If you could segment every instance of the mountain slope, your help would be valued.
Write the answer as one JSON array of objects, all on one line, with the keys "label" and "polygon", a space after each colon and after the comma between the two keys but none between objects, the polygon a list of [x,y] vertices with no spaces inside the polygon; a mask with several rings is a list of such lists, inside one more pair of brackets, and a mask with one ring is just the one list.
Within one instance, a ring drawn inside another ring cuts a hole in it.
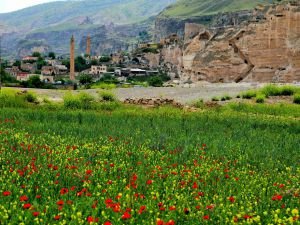
[{"label": "mountain slope", "polygon": [[79,1],[73,0],[69,1],[62,1],[43,4],[31,7],[11,13],[0,14],[0,19],[1,23],[14,27],[20,30],[31,30],[64,24],[68,24],[72,23],[79,24],[84,22],[88,17],[89,23],[96,24],[116,23],[117,24],[127,24],[141,21],[159,13],[161,11],[167,6],[176,0],[162,0],[153,2],[152,0],[83,0]]},{"label": "mountain slope", "polygon": [[275,1],[271,0],[179,0],[174,4],[168,7],[162,12],[161,16],[167,17],[182,18],[195,17],[200,16],[211,15],[219,13],[233,12],[238,11],[252,9],[259,4],[269,4]]},{"label": "mountain slope", "polygon": [[[139,32],[148,31],[153,27],[155,16],[159,14],[164,8],[177,0],[162,0],[158,1],[148,0],[67,0],[38,5],[20,10],[15,12],[0,14],[0,34],[4,33],[2,41],[2,49],[4,57],[19,57],[30,53],[31,51],[39,49],[46,49],[54,51],[60,54],[67,54],[69,50],[68,48],[71,35],[75,36],[77,46],[89,33],[93,38],[94,34],[102,37],[93,40],[94,49],[91,50],[96,54],[110,52],[116,49],[126,49],[128,45],[128,40],[135,40],[139,37]],[[77,52],[79,55],[82,51]],[[104,44],[108,42],[112,44]]]}]

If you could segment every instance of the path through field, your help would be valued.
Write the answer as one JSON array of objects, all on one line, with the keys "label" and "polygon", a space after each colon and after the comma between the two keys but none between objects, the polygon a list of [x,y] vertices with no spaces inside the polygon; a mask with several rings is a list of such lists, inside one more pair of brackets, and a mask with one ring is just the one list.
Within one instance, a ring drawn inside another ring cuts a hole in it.
[{"label": "path through field", "polygon": [[[124,100],[127,98],[170,98],[182,103],[188,103],[194,100],[200,99],[209,100],[213,97],[220,97],[226,94],[231,96],[235,96],[239,93],[246,90],[253,89],[259,87],[258,85],[246,83],[242,84],[231,84],[206,84],[200,85],[196,87],[161,87],[157,88],[151,87],[143,88],[145,87],[123,88],[118,88],[111,91],[115,93],[119,100]],[[62,101],[63,96],[68,91],[58,90],[51,90],[37,89],[33,89],[39,96],[46,97],[50,100],[57,101]],[[89,90],[83,90],[96,96],[99,89],[91,89]],[[73,91],[76,92],[81,92],[79,91]]]}]

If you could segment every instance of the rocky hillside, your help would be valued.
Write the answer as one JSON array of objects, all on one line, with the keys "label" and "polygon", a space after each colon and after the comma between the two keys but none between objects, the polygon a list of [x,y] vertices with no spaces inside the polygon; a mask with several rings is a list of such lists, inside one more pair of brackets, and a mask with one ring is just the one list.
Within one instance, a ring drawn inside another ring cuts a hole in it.
[{"label": "rocky hillside", "polygon": [[[220,82],[270,82],[285,83],[300,82],[300,1],[291,1],[290,3],[264,6],[260,6],[246,14],[248,19],[240,23],[236,23],[236,17],[230,17],[226,13],[223,21],[232,20],[233,24],[216,27],[193,23],[185,23],[184,36],[181,41],[170,45],[165,45],[160,54],[161,61],[160,66],[167,67],[171,75],[174,74],[183,81],[195,82],[199,81]],[[237,14],[245,12],[234,12]]]},{"label": "rocky hillside", "polygon": [[252,10],[257,6],[268,5],[278,0],[218,0],[220,1],[212,0],[178,0],[177,2],[167,7],[164,11],[160,13],[156,20],[155,25],[157,31],[155,35],[157,40],[173,33],[177,33],[178,35],[183,36],[184,32],[185,23],[197,23],[212,27],[228,26],[229,25],[238,24],[246,20],[248,20]]},{"label": "rocky hillside", "polygon": [[[159,13],[167,6],[176,1],[174,0],[162,0],[160,1],[144,0],[69,0],[43,4],[31,7],[11,13],[0,14],[0,19],[1,23],[0,30],[0,34],[6,32],[3,36],[4,55],[9,56],[21,56],[35,49],[56,51],[61,54],[68,53],[68,44],[71,33],[76,36],[77,44],[81,42],[82,38],[89,33],[94,34],[101,34],[102,41],[109,40],[113,43],[120,43],[117,45],[128,46],[127,39],[134,39],[139,32],[144,31],[145,27],[145,20],[150,27],[154,19],[148,20]],[[117,31],[119,26],[125,26],[133,28],[133,32],[128,32],[135,35],[124,39],[111,34],[115,32],[105,32],[113,26]],[[130,24],[138,24],[135,26],[130,26]],[[104,51],[108,50],[103,47]]]}]

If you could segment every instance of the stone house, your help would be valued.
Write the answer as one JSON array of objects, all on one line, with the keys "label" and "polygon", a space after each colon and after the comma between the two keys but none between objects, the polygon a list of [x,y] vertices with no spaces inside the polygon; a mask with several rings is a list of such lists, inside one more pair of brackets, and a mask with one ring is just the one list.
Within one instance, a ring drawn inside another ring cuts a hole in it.
[{"label": "stone house", "polygon": [[18,73],[21,72],[17,66],[14,66],[10,68],[6,68],[5,71],[7,73],[14,77],[17,77]]},{"label": "stone house", "polygon": [[38,57],[26,56],[22,58],[22,61],[25,62],[36,62],[38,59]]},{"label": "stone house", "polygon": [[54,83],[54,76],[41,75],[39,76],[41,81],[45,83]]},{"label": "stone house", "polygon": [[107,66],[105,65],[93,65],[91,68],[91,69],[89,73],[93,75],[99,75],[105,73],[107,73]]},{"label": "stone house", "polygon": [[32,75],[33,77],[33,75],[26,72],[19,72],[16,77],[17,80],[20,81],[27,81]]},{"label": "stone house", "polygon": [[21,70],[28,72],[33,73],[37,70],[37,64],[35,63],[31,63],[23,62],[22,60],[21,65]]},{"label": "stone house", "polygon": [[42,75],[46,75],[50,76],[48,75],[54,76],[58,74],[56,73],[58,73],[56,68],[53,66],[43,66],[41,72]]}]

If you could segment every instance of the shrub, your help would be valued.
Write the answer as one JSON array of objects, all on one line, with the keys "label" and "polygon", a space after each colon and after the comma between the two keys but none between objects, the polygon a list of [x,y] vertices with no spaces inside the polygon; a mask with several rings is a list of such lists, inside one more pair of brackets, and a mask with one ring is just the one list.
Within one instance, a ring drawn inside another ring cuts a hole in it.
[{"label": "shrub", "polygon": [[286,86],[281,87],[280,90],[281,88],[280,93],[280,95],[287,96],[291,96],[295,94],[296,93],[296,89],[295,87],[286,85]]},{"label": "shrub", "polygon": [[90,94],[83,92],[81,92],[78,96],[79,99],[81,104],[81,108],[84,109],[90,109],[92,108],[92,104],[94,100],[95,102],[95,98]]},{"label": "shrub", "polygon": [[38,100],[36,95],[34,94],[36,93],[31,92],[28,92],[24,93],[23,97],[25,101],[29,102],[30,103],[38,103]]},{"label": "shrub", "polygon": [[217,97],[214,97],[213,96],[212,101],[218,101],[221,100]]},{"label": "shrub", "polygon": [[161,77],[157,76],[154,76],[150,78],[148,82],[150,86],[156,87],[160,87],[163,86],[163,81]]},{"label": "shrub", "polygon": [[296,104],[300,104],[300,94],[295,94],[294,97],[293,102]]},{"label": "shrub", "polygon": [[203,99],[199,99],[199,100],[194,101],[192,104],[193,107],[198,108],[203,108],[204,107],[204,103]]},{"label": "shrub", "polygon": [[87,74],[82,74],[79,76],[79,80],[80,84],[84,85],[89,84],[91,83],[93,78],[92,77],[91,75]]},{"label": "shrub", "polygon": [[272,96],[276,96],[280,95],[280,87],[279,87],[275,85],[266,85],[266,86],[262,88],[261,92],[267,97]]},{"label": "shrub", "polygon": [[264,103],[265,101],[266,96],[263,94],[258,94],[256,97],[256,103]]},{"label": "shrub", "polygon": [[99,92],[99,93],[101,100],[108,102],[114,102],[116,101],[116,97],[115,96],[112,92],[108,91],[103,91]]},{"label": "shrub", "polygon": [[255,97],[256,97],[257,93],[255,90],[250,90],[248,91],[247,91],[243,93],[242,94],[242,98],[245,99],[251,99]]},{"label": "shrub", "polygon": [[68,109],[80,109],[81,107],[81,102],[79,98],[71,93],[67,93],[63,98],[64,102],[64,107]]},{"label": "shrub", "polygon": [[0,107],[25,107],[27,106],[26,102],[25,102],[23,97],[16,92],[18,91],[13,90],[9,90],[3,89],[5,90],[1,90],[0,95]]},{"label": "shrub", "polygon": [[233,98],[228,95],[226,95],[222,97],[221,100],[222,101],[227,101],[232,99]]}]

